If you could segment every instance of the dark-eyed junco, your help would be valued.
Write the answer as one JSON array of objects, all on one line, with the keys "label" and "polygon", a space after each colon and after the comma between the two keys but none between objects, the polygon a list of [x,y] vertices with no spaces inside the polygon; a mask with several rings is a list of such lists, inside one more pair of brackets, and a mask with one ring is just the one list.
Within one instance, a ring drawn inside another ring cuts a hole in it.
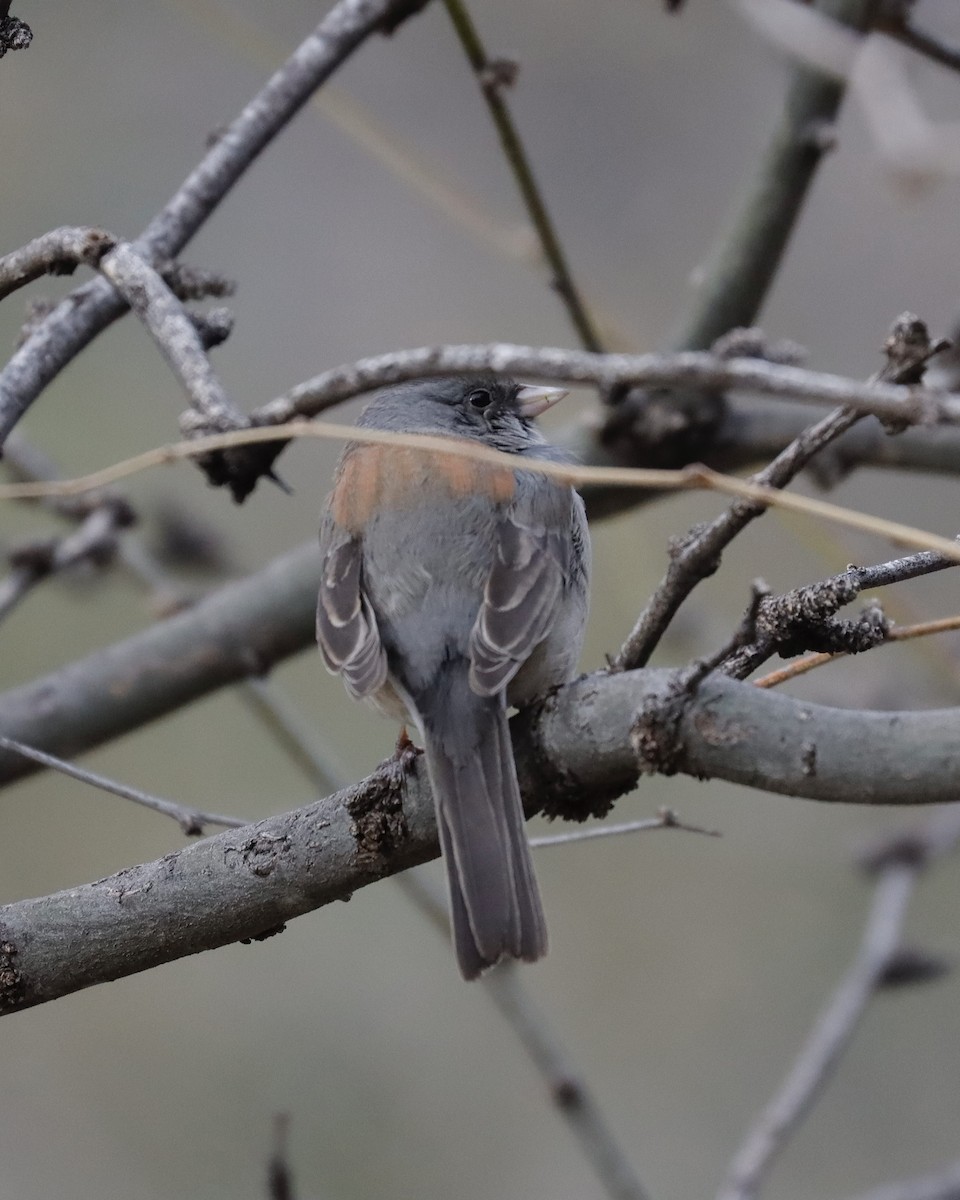
[{"label": "dark-eyed junco", "polygon": [[[527,841],[507,718],[507,705],[521,705],[573,675],[580,652],[588,608],[589,541],[582,500],[571,487],[531,472],[446,454],[379,444],[350,443],[343,453],[321,527],[323,565],[317,617],[318,642],[328,669],[341,674],[349,694],[420,730],[436,804],[440,841],[447,868],[454,940],[461,973],[471,979],[504,956],[533,961],[547,951],[546,928]],[[482,378],[442,378],[400,385],[383,392],[363,411],[360,426],[465,439],[527,458],[565,461],[563,453],[547,444],[532,420],[566,394],[561,390]]]}]

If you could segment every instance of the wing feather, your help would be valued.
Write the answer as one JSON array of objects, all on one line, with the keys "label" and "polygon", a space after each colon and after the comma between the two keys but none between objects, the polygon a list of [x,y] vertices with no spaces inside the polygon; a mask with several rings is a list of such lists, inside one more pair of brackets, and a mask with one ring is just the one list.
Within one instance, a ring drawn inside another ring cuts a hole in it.
[{"label": "wing feather", "polygon": [[480,695],[493,695],[503,690],[536,647],[546,636],[555,620],[564,585],[563,545],[558,531],[521,520],[516,510],[510,510],[500,522],[496,555],[486,584],[484,598],[471,635],[470,646],[471,667],[470,682],[472,689]]},{"label": "wing feather", "polygon": [[[349,693],[358,700],[371,695],[385,685],[387,674],[387,657],[380,636],[375,613],[363,589],[362,547],[358,538],[347,536],[325,546],[317,610],[317,639],[325,664],[330,671],[341,675]],[[322,542],[329,541],[329,530],[325,528]]]}]

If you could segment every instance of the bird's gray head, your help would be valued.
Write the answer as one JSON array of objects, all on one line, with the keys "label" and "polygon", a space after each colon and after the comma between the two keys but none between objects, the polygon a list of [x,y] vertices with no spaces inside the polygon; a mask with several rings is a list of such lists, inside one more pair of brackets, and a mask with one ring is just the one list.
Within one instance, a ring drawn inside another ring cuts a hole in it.
[{"label": "bird's gray head", "polygon": [[513,381],[484,377],[442,377],[414,381],[398,385],[380,393],[363,412],[359,425],[408,432],[441,434],[478,440],[505,451],[516,453],[530,447],[544,445],[544,440],[533,420],[567,394],[560,388],[520,385]]}]

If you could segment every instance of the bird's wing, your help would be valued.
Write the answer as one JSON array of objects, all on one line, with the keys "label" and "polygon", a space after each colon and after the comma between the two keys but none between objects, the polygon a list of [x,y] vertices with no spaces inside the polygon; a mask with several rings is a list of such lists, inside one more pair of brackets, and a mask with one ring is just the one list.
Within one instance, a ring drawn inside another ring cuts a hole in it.
[{"label": "bird's wing", "polygon": [[470,639],[470,685],[478,695],[493,695],[504,689],[538,644],[545,638],[556,618],[562,595],[569,554],[571,494],[554,488],[561,493],[550,506],[553,511],[538,516],[530,502],[511,505],[499,521],[494,559],[486,584],[484,596]]},{"label": "bird's wing", "polygon": [[384,685],[387,675],[387,656],[381,640],[375,614],[363,586],[362,546],[358,537],[344,533],[328,516],[321,530],[322,568],[317,610],[317,639],[325,663],[330,671],[341,674],[348,691],[355,698],[359,699],[372,695]]}]

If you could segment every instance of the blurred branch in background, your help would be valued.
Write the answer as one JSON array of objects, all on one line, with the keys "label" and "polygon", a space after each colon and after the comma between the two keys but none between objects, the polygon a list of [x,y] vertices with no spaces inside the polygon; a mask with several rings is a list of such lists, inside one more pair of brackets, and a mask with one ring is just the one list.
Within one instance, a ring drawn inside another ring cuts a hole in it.
[{"label": "blurred branch in background", "polygon": [[247,823],[235,817],[200,811],[121,783],[99,773],[93,772],[7,737],[0,736],[0,746],[41,766],[49,768],[106,792],[141,805],[151,810],[173,818],[186,836],[202,836],[205,831],[205,825],[210,824],[236,828]]},{"label": "blurred branch in background", "polygon": [[878,28],[930,60],[955,71],[960,71],[960,47],[951,44],[919,26],[912,15],[914,0],[885,0],[880,9]]},{"label": "blurred branch in background", "polygon": [[431,455],[444,455],[552,477],[570,485],[602,484],[609,489],[646,490],[706,490],[732,496],[760,507],[786,510],[876,534],[908,547],[931,551],[951,560],[960,560],[960,546],[957,541],[922,529],[751,480],[721,474],[698,464],[679,469],[588,467],[539,459],[518,460],[509,454],[468,441],[427,434],[411,434],[324,422],[294,421],[286,425],[239,430],[161,446],[80,478],[55,482],[0,485],[0,501],[75,496],[153,468],[190,460],[204,461],[212,451],[299,439],[326,439],[409,448]]},{"label": "blurred branch in background", "polygon": [[944,968],[930,966],[928,957],[903,949],[901,941],[906,912],[921,873],[931,862],[953,851],[960,836],[960,814],[955,810],[897,834],[873,848],[865,865],[877,874],[874,894],[859,950],[839,986],[818,1017],[811,1032],[777,1094],[763,1110],[733,1158],[716,1200],[755,1200],[775,1160],[807,1114],[836,1069],[869,1004],[883,988],[921,983],[940,976]]},{"label": "blurred branch in background", "polygon": [[119,531],[130,525],[135,518],[131,509],[116,497],[106,497],[92,505],[74,532],[60,538],[34,540],[16,547],[7,554],[12,569],[0,582],[0,620],[4,619],[41,581],[83,563],[88,563],[98,568],[108,565],[116,551]]},{"label": "blurred branch in background", "polygon": [[851,1198],[851,1200],[955,1200],[960,1193],[960,1161],[956,1161],[943,1170],[890,1184],[886,1184]]},{"label": "blurred branch in background", "polygon": [[737,0],[738,7],[762,34],[794,58],[836,80],[842,80],[858,100],[876,149],[899,181],[915,188],[943,178],[955,177],[960,170],[960,134],[955,122],[935,123],[926,114],[908,69],[912,50],[955,70],[960,66],[960,56],[954,48],[917,29],[910,14],[916,0],[874,0],[867,36],[858,36],[843,25],[829,4],[813,7],[790,0]]},{"label": "blurred branch in background", "polygon": [[[691,305],[671,343],[684,351],[707,350],[736,329],[753,325],[765,301],[824,154],[834,146],[833,128],[845,91],[845,80],[802,63],[793,68],[780,120],[739,209],[728,228],[718,238]],[[606,454],[612,461],[667,466],[710,459],[714,444],[729,441],[731,403],[715,389],[707,391],[686,386],[621,386],[607,389],[608,408],[601,428],[568,439],[568,446],[586,461],[597,461],[596,455]],[[853,36],[867,29],[875,11],[874,0],[820,0],[815,9],[839,22]],[[626,504],[623,496],[600,495],[593,505],[604,512],[618,512]],[[802,431],[798,430],[775,450],[780,451]]]},{"label": "blurred branch in background", "polygon": [[[544,1080],[553,1104],[564,1119],[610,1200],[645,1200],[648,1196],[586,1081],[576,1068],[563,1044],[523,983],[521,970],[512,961],[504,961],[480,978],[479,984],[497,1007],[519,1039],[529,1058]],[[398,876],[399,886],[444,937],[449,937],[449,925],[444,897],[432,883],[416,870]]]},{"label": "blurred branch in background", "polygon": [[285,1113],[274,1117],[274,1147],[268,1163],[267,1178],[267,1190],[268,1200],[295,1200],[292,1172],[289,1161],[288,1148],[289,1118]]},{"label": "blurred branch in background", "polygon": [[[774,280],[824,154],[834,148],[834,127],[845,91],[845,81],[812,66],[796,65],[785,98],[782,116],[729,230],[722,234],[689,313],[684,318],[673,343],[684,350],[705,350],[732,328],[753,325]],[[819,0],[816,11],[857,33],[867,29],[875,10],[875,0]]]}]

